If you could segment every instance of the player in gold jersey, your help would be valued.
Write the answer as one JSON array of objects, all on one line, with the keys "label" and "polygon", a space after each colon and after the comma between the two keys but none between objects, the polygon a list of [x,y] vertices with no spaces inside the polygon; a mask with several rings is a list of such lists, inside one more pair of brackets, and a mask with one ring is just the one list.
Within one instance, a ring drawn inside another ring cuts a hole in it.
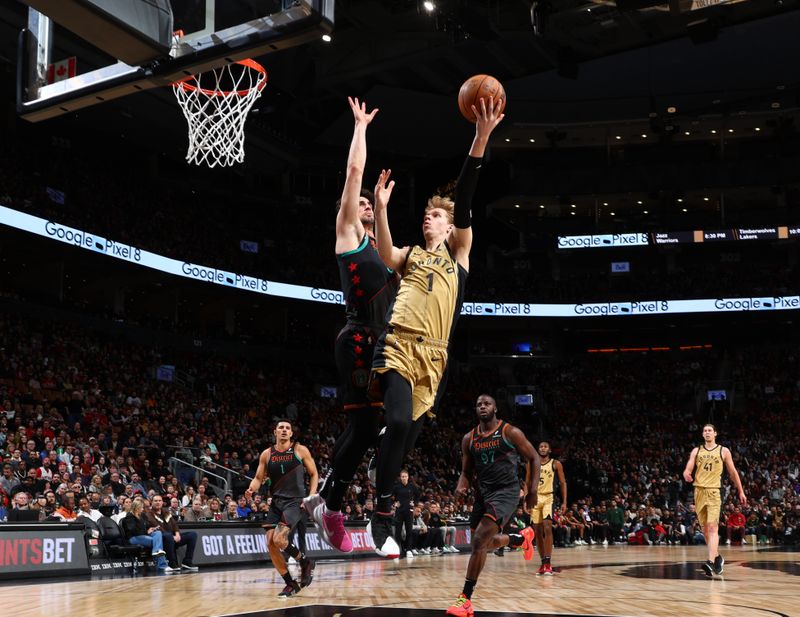
[{"label": "player in gold jersey", "polygon": [[483,157],[490,135],[503,118],[501,100],[480,100],[480,110],[473,108],[477,119],[475,136],[455,188],[454,201],[440,196],[429,198],[422,225],[424,245],[400,248],[394,246],[388,222],[387,206],[394,184],[390,179],[391,170],[382,171],[375,193],[375,222],[378,251],[385,265],[402,276],[396,297],[387,314],[387,327],[377,343],[372,365],[371,386],[383,395],[375,398],[384,402],[386,430],[377,457],[377,506],[368,527],[378,555],[390,557],[399,555],[399,546],[392,536],[392,486],[402,466],[404,455],[414,434],[413,425],[427,414],[432,414],[448,360],[448,346],[463,300],[473,236],[471,221],[471,203]]},{"label": "player in gold jersey", "polygon": [[717,432],[713,424],[705,424],[702,432],[704,444],[692,450],[683,475],[685,481],[695,485],[695,506],[698,520],[702,526],[708,550],[708,559],[702,566],[704,573],[709,577],[723,573],[724,559],[718,552],[719,536],[718,532],[721,504],[721,479],[724,466],[736,487],[741,505],[746,506],[748,502],[738,473],[735,467],[730,450],[716,443]]},{"label": "player in gold jersey", "polygon": [[552,517],[553,511],[553,497],[556,476],[558,480],[561,498],[560,511],[562,516],[566,511],[567,497],[567,487],[562,464],[557,460],[551,458],[551,448],[549,442],[543,441],[537,446],[541,462],[541,469],[538,487],[538,496],[537,505],[530,510],[531,522],[535,529],[536,546],[541,559],[541,566],[537,571],[537,575],[553,575],[551,560],[553,544]]}]

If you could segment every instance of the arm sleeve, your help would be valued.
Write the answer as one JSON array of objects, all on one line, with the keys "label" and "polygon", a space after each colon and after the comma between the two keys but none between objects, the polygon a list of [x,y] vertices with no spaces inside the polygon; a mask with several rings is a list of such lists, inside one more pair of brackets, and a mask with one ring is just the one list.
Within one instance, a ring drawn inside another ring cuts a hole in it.
[{"label": "arm sleeve", "polygon": [[457,181],[454,193],[455,208],[454,215],[454,222],[456,227],[460,229],[465,229],[471,227],[471,205],[483,159],[471,156],[467,156]]}]

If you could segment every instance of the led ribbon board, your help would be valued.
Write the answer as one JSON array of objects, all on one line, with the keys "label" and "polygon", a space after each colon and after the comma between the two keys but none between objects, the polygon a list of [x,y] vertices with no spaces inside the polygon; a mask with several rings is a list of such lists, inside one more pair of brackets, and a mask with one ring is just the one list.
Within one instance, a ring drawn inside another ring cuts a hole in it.
[{"label": "led ribbon board", "polygon": [[[0,205],[0,223],[24,231],[168,274],[270,296],[332,304],[344,304],[344,297],[341,291],[276,282],[170,258],[88,232],[63,225]],[[464,302],[461,315],[492,317],[583,317],[731,312],[800,310],[800,295],[789,296],[679,300],[656,300],[646,301],[568,304],[498,303]]]}]

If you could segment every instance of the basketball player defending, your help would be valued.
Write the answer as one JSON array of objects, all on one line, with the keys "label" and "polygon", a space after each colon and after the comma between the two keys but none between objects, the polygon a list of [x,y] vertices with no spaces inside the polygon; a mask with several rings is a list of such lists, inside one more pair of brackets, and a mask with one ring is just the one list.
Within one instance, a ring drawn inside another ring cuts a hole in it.
[{"label": "basketball player defending", "polygon": [[713,424],[705,424],[702,433],[704,444],[693,449],[683,473],[684,480],[689,483],[693,482],[695,487],[694,498],[698,520],[702,526],[708,550],[708,560],[701,566],[707,577],[723,573],[724,559],[718,552],[719,536],[718,531],[721,503],[721,478],[724,465],[738,492],[738,496],[742,506],[746,506],[748,502],[738,473],[736,469],[729,449],[716,443],[717,432]]},{"label": "basketball player defending", "polygon": [[323,482],[319,495],[311,495],[304,500],[304,507],[312,516],[324,540],[335,549],[348,553],[353,551],[352,541],[344,526],[343,499],[366,452],[376,440],[378,419],[377,408],[382,407],[382,402],[369,402],[367,388],[375,344],[384,327],[387,309],[396,296],[397,276],[384,265],[375,247],[373,193],[361,188],[366,160],[366,129],[379,110],[367,113],[365,104],[356,99],[347,98],[356,121],[347,163],[347,173],[336,221],[336,237],[335,250],[346,307],[347,322],[338,335],[335,345],[335,357],[340,383],[340,400],[348,414],[348,425],[334,445],[330,469]]},{"label": "basketball player defending", "polygon": [[458,495],[465,496],[474,473],[477,477],[478,484],[470,524],[472,531],[472,551],[469,561],[463,590],[454,603],[446,612],[457,617],[468,617],[474,614],[471,597],[478,578],[484,566],[487,552],[504,546],[517,547],[522,546],[524,558],[529,561],[533,555],[534,531],[528,526],[519,534],[503,534],[502,529],[516,510],[520,499],[520,484],[518,476],[519,456],[527,460],[527,484],[524,490],[526,508],[531,509],[536,506],[540,471],[539,457],[531,444],[519,429],[496,417],[497,409],[495,399],[485,394],[478,397],[476,407],[479,425],[463,437],[461,446],[462,452],[462,471],[456,489]]},{"label": "basketball player defending", "polygon": [[[303,468],[309,474],[309,493],[317,493],[318,473],[314,460],[306,447],[292,441],[293,430],[290,421],[282,419],[278,421],[274,432],[276,444],[261,453],[256,474],[245,494],[248,501],[268,478],[270,482],[272,499],[264,526],[267,530],[267,542],[273,565],[286,582],[286,587],[277,595],[282,598],[293,597],[312,582],[315,563],[288,542],[288,537],[302,516],[301,505],[305,492]],[[282,553],[283,549],[301,565],[301,579],[300,584],[292,578]]]},{"label": "basketball player defending", "polygon": [[374,398],[384,400],[386,431],[378,453],[376,486],[378,499],[375,512],[368,526],[377,554],[392,558],[399,555],[399,545],[392,536],[392,487],[402,466],[409,439],[413,439],[413,425],[426,414],[431,414],[448,359],[448,344],[461,308],[469,266],[469,257],[473,236],[471,225],[471,203],[486,146],[492,132],[503,119],[502,102],[490,99],[481,99],[479,111],[472,106],[477,118],[475,136],[455,188],[455,202],[440,196],[430,198],[423,219],[424,246],[399,248],[393,245],[388,220],[387,205],[395,182],[389,182],[391,170],[383,170],[376,188],[376,222],[378,251],[384,263],[402,276],[395,301],[387,315],[388,326],[378,341],[373,362],[370,387]]},{"label": "basketball player defending", "polygon": [[536,535],[536,544],[541,560],[541,566],[537,571],[537,575],[553,575],[551,560],[553,544],[552,516],[553,508],[553,496],[555,485],[555,480],[557,476],[561,495],[560,511],[562,515],[566,512],[567,496],[567,487],[562,464],[558,461],[551,458],[551,448],[549,442],[543,441],[539,443],[538,452],[541,462],[541,471],[538,486],[538,498],[536,506],[530,511],[531,519]]}]

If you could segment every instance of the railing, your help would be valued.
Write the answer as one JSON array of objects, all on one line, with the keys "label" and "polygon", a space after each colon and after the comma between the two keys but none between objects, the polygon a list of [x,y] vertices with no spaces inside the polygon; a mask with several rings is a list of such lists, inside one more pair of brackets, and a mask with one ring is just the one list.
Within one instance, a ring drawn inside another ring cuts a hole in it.
[{"label": "railing", "polygon": [[[177,477],[182,484],[187,484],[189,479],[193,478],[196,486],[199,486],[201,481],[204,476],[209,477],[209,483],[216,488],[221,490],[223,495],[230,492],[229,487],[230,484],[228,478],[216,474],[204,468],[198,466],[176,457],[170,457],[168,460],[169,467],[175,477]],[[219,482],[212,482],[212,478],[217,479]]]}]

